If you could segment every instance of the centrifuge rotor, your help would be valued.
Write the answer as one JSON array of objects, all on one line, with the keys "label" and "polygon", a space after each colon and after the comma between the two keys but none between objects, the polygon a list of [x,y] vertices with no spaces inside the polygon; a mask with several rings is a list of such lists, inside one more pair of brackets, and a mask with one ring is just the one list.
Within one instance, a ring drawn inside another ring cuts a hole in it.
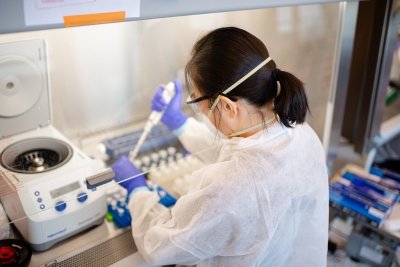
[{"label": "centrifuge rotor", "polygon": [[52,138],[30,138],[12,144],[3,151],[0,157],[0,162],[3,167],[11,171],[22,173],[37,173],[49,171],[57,168],[69,161],[72,156],[72,149],[70,145],[60,140]]}]

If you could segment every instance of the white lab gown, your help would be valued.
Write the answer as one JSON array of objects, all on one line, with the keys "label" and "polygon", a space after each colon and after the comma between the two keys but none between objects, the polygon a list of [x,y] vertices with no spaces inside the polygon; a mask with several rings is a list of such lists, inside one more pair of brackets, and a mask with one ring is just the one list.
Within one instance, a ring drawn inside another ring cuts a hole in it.
[{"label": "white lab gown", "polygon": [[317,136],[308,124],[298,125],[291,129],[285,127],[276,122],[266,129],[248,138],[235,138],[219,142],[206,126],[190,118],[184,131],[180,136],[180,140],[189,151],[194,152],[214,143],[214,149],[202,153],[201,158],[212,163],[193,173],[190,178],[192,185],[188,193],[179,198],[175,206],[169,209],[158,203],[159,199],[154,192],[140,191],[135,193],[128,204],[132,217],[132,232],[138,250],[147,262],[159,265],[172,264],[184,264],[202,266],[248,267],[252,266],[295,267],[326,267],[328,234],[328,179],[323,149]]}]

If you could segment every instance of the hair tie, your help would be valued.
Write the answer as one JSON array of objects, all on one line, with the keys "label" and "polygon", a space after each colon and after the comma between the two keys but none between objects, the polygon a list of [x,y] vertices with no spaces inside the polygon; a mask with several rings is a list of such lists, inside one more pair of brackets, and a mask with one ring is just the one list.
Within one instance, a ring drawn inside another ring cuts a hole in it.
[{"label": "hair tie", "polygon": [[273,81],[278,81],[278,76],[280,72],[280,69],[279,68],[275,68],[275,69],[271,71],[270,79]]}]

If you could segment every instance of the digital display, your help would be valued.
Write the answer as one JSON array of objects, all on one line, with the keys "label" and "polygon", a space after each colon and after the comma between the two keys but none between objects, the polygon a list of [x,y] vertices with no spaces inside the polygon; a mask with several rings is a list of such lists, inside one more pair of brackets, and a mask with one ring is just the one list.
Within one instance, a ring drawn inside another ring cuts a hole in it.
[{"label": "digital display", "polygon": [[77,182],[72,183],[54,190],[50,191],[50,194],[53,199],[80,188],[80,184],[77,180]]}]

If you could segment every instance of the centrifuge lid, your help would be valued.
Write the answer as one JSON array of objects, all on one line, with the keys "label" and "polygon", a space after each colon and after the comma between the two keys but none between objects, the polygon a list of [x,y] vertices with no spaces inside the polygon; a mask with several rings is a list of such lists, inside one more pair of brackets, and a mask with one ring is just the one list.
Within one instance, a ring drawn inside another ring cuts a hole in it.
[{"label": "centrifuge lid", "polygon": [[10,136],[35,129],[39,127],[49,125],[51,122],[50,99],[47,73],[46,52],[44,40],[29,40],[27,41],[4,43],[0,44],[0,138]]}]

